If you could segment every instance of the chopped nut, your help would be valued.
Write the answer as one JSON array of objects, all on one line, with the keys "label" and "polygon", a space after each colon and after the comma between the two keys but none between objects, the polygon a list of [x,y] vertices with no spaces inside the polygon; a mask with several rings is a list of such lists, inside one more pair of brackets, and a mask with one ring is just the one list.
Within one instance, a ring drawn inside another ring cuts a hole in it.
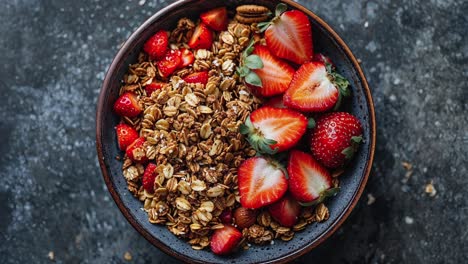
[{"label": "chopped nut", "polygon": [[318,222],[322,222],[328,219],[329,217],[329,211],[327,207],[322,203],[321,203],[316,207],[315,211],[316,219]]},{"label": "chopped nut", "polygon": [[433,184],[433,183],[432,179],[427,185],[426,183],[425,189],[425,193],[427,193],[430,197],[434,197],[437,193],[437,192]]}]

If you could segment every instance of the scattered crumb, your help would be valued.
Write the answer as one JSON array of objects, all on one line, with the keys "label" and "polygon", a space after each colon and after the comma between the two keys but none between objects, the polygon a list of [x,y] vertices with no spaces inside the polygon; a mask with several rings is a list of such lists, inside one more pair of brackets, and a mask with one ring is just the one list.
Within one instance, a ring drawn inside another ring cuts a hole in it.
[{"label": "scattered crumb", "polygon": [[131,261],[132,259],[132,254],[131,256],[130,252],[127,251],[126,253],[125,251],[124,258],[126,261]]},{"label": "scattered crumb", "polygon": [[432,179],[427,185],[426,183],[425,189],[425,193],[427,193],[430,197],[434,197],[435,196],[437,192],[433,184],[433,183]]},{"label": "scattered crumb", "polygon": [[141,6],[143,6],[146,2],[146,0],[141,0],[137,3]]},{"label": "scattered crumb", "polygon": [[413,165],[411,163],[404,161],[401,164],[406,171],[404,178],[402,181],[402,183],[407,183],[411,177],[413,173]]},{"label": "scattered crumb", "polygon": [[270,245],[274,245],[274,240],[271,240],[270,243]]},{"label": "scattered crumb", "polygon": [[414,219],[412,217],[406,216],[404,220],[406,224],[410,225],[414,223]]},{"label": "scattered crumb", "polygon": [[412,170],[413,166],[411,163],[407,162],[405,162],[405,161],[401,163],[404,169],[408,171]]},{"label": "scattered crumb", "polygon": [[363,61],[359,58],[357,58],[357,61],[360,65],[362,62]]},{"label": "scattered crumb", "polygon": [[48,256],[48,258],[52,261],[54,261],[55,257],[55,255],[53,251],[50,251],[47,256]]},{"label": "scattered crumb", "polygon": [[367,196],[368,198],[367,205],[372,205],[376,200],[376,199],[370,192]]},{"label": "scattered crumb", "polygon": [[120,155],[118,155],[114,158],[119,161],[121,160],[121,159]]},{"label": "scattered crumb", "polygon": [[368,21],[365,21],[364,26],[364,28],[368,28],[369,24]]}]

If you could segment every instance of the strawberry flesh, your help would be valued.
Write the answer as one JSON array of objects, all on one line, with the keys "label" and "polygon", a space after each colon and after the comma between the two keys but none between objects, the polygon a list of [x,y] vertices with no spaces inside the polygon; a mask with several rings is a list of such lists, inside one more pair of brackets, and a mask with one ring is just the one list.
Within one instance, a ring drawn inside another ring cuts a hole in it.
[{"label": "strawberry flesh", "polygon": [[194,62],[195,58],[193,53],[188,49],[184,48],[182,48],[181,50],[180,48],[181,56],[181,61],[182,61],[180,66],[179,67],[181,68],[186,67],[190,65]]},{"label": "strawberry flesh", "polygon": [[226,7],[219,7],[221,8],[217,8],[213,9],[201,14],[200,17],[201,21],[205,24],[212,29],[216,31],[222,31],[227,29],[228,22],[228,18],[227,11]]},{"label": "strawberry flesh", "polygon": [[234,227],[229,225],[225,225],[224,227],[215,231],[211,238],[210,245],[212,252],[218,255],[226,255],[232,252],[238,245],[242,237],[242,233]]},{"label": "strawberry flesh", "polygon": [[150,163],[149,163],[146,168],[143,175],[142,180],[142,185],[145,190],[150,193],[153,193],[154,191],[154,185],[155,179],[157,175],[156,168],[157,168],[156,164]]},{"label": "strawberry flesh", "polygon": [[129,92],[126,92],[119,97],[114,104],[113,108],[115,113],[119,115],[120,116],[130,117],[130,118],[138,116],[143,110],[141,106],[139,105],[137,95],[133,93]]},{"label": "strawberry flesh", "polygon": [[187,83],[200,83],[204,85],[208,82],[209,76],[207,71],[202,71],[204,72],[196,72],[189,75],[183,78],[183,80]]},{"label": "strawberry flesh", "polygon": [[269,206],[268,210],[271,216],[283,226],[287,227],[291,227],[295,225],[301,212],[301,205],[294,199],[288,195],[285,195],[282,199],[275,203]]},{"label": "strawberry flesh", "polygon": [[221,214],[219,217],[222,223],[225,224],[232,224],[233,220],[233,215],[231,210],[229,209],[225,209]]},{"label": "strawberry flesh", "polygon": [[129,145],[131,145],[139,136],[138,132],[132,127],[126,124],[121,123],[123,124],[118,124],[115,129],[116,129],[117,137],[118,141],[118,145],[120,149],[125,151]]},{"label": "strawberry flesh", "polygon": [[168,34],[165,30],[161,30],[147,40],[144,45],[143,50],[149,55],[151,59],[158,59],[164,56],[166,52],[168,45],[169,41],[168,38]]},{"label": "strawberry flesh", "polygon": [[193,49],[210,49],[213,41],[213,34],[209,28],[205,25],[205,24],[201,23],[195,28],[193,35],[188,43],[189,47]]},{"label": "strawberry flesh", "polygon": [[171,74],[177,69],[179,68],[182,62],[181,56],[181,52],[178,50],[168,50],[164,56],[164,58],[156,63],[159,71],[162,77],[167,77]]},{"label": "strawberry flesh", "polygon": [[136,139],[132,144],[127,147],[126,151],[126,155],[133,161],[139,163],[146,163],[148,160],[144,147],[144,144],[146,141],[144,137],[139,137],[141,138]]},{"label": "strawberry flesh", "polygon": [[152,93],[157,90],[161,89],[166,84],[161,82],[152,82],[144,87],[147,96],[151,96]]},{"label": "strawberry flesh", "polygon": [[278,108],[287,108],[284,104],[283,100],[283,96],[276,96],[271,98],[262,105],[264,106],[268,106]]}]

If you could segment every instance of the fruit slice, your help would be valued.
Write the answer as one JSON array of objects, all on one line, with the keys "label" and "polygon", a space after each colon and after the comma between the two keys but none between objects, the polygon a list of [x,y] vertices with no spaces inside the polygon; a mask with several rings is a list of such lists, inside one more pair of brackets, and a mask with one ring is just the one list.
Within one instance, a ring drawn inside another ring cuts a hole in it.
[{"label": "fruit slice", "polygon": [[285,195],[282,199],[273,204],[269,206],[268,210],[271,216],[283,226],[287,227],[291,227],[295,225],[301,212],[301,205],[294,199],[290,195]]},{"label": "fruit slice", "polygon": [[161,76],[166,77],[167,77],[171,74],[177,69],[179,68],[182,62],[181,56],[181,52],[178,50],[168,50],[162,59],[156,63]]},{"label": "fruit slice", "polygon": [[242,163],[238,169],[238,181],[240,196],[241,196],[240,201],[241,205],[246,208],[255,209],[273,203],[281,198],[287,190],[287,181],[283,169],[273,161],[263,157],[254,157],[246,160]]},{"label": "fruit slice", "polygon": [[209,28],[204,24],[200,23],[195,29],[193,34],[188,44],[192,49],[210,49],[212,44],[213,38],[213,34]]},{"label": "fruit slice", "polygon": [[127,147],[126,151],[126,155],[133,161],[139,163],[146,163],[148,160],[144,147],[145,139],[144,137],[139,137],[141,138],[136,139],[132,144]]},{"label": "fruit slice", "polygon": [[138,116],[143,110],[141,106],[139,105],[137,95],[133,93],[129,92],[126,92],[119,97],[114,104],[113,108],[114,112],[120,116],[130,117],[130,118]]},{"label": "fruit slice", "polygon": [[216,230],[211,238],[210,246],[213,253],[220,255],[225,255],[231,253],[238,245],[242,237],[242,233],[234,227],[226,224],[223,228]]},{"label": "fruit slice", "polygon": [[181,55],[181,59],[182,61],[180,66],[178,67],[182,68],[190,65],[194,62],[195,58],[193,53],[188,49],[184,48],[182,48],[181,50],[180,48]]},{"label": "fruit slice", "polygon": [[331,174],[310,155],[304,152],[296,150],[292,150],[290,154],[288,163],[289,185],[289,190],[292,196],[298,201],[308,203],[329,195],[327,191],[331,189],[332,183]]},{"label": "fruit slice", "polygon": [[253,69],[252,71],[256,73],[260,78],[262,83],[262,87],[255,86],[247,85],[252,88],[253,92],[261,96],[271,96],[281,94],[287,90],[295,71],[289,64],[283,61],[277,57],[271,54],[267,47],[262,45],[256,45],[252,54],[259,56],[263,63],[263,67],[259,69]]},{"label": "fruit slice", "polygon": [[217,8],[213,9],[201,14],[200,17],[201,21],[205,24],[212,29],[216,31],[222,31],[227,29],[228,21],[227,11],[226,7],[219,7],[221,8]]},{"label": "fruit slice", "polygon": [[311,150],[314,157],[325,166],[331,168],[337,168],[343,166],[346,162],[352,158],[362,140],[362,135],[363,131],[359,119],[349,113],[341,112],[325,114],[316,120],[316,126],[311,133]]},{"label": "fruit slice", "polygon": [[120,149],[125,151],[129,145],[131,145],[139,136],[138,132],[132,127],[129,125],[123,123],[116,125],[116,130],[118,142],[118,145]]},{"label": "fruit slice", "polygon": [[252,112],[244,124],[240,125],[240,133],[248,136],[247,139],[254,149],[261,153],[274,154],[274,153],[284,151],[294,146],[301,138],[304,133],[305,133],[308,121],[306,117],[300,113],[289,109],[283,109],[265,106]]},{"label": "fruit slice", "polygon": [[149,55],[151,59],[158,59],[164,56],[166,52],[169,42],[168,38],[168,34],[165,30],[161,30],[147,40],[144,45],[143,50]]},{"label": "fruit slice", "polygon": [[197,72],[190,74],[182,79],[187,83],[200,83],[205,85],[208,81],[209,78],[207,70],[202,72]]},{"label": "fruit slice", "polygon": [[152,82],[144,87],[147,96],[151,96],[152,93],[157,90],[161,89],[167,83],[157,82]]},{"label": "fruit slice", "polygon": [[154,191],[154,185],[155,179],[157,175],[156,168],[157,168],[156,164],[150,163],[149,163],[146,168],[143,175],[142,180],[142,185],[145,190],[150,193],[153,193]]},{"label": "fruit slice", "polygon": [[283,101],[283,96],[276,96],[271,98],[262,105],[264,106],[268,106],[278,108],[286,108]]}]

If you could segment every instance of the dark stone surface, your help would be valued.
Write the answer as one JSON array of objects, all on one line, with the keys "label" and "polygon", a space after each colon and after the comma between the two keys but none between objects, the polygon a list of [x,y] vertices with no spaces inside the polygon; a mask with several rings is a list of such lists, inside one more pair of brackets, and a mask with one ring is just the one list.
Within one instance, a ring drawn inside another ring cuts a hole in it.
[{"label": "dark stone surface", "polygon": [[[49,263],[48,253],[53,250],[56,263],[125,263],[123,256],[127,250],[132,254],[134,263],[171,263],[175,262],[143,239],[125,220],[111,199],[100,174],[95,153],[94,136],[95,104],[105,72],[120,45],[139,24],[170,1],[102,1],[16,0],[0,2],[0,90],[3,95],[0,124],[0,180],[0,263]],[[317,13],[342,36],[362,63],[372,89],[377,114],[378,142],[373,171],[363,198],[350,217],[334,236],[314,251],[300,259],[298,263],[433,263],[465,263],[468,258],[468,204],[466,196],[468,185],[468,70],[468,2],[463,0],[308,1],[298,1]],[[437,191],[435,198],[425,194],[424,186],[432,180]],[[413,175],[405,181],[406,170],[400,165],[404,160],[413,164]],[[376,201],[369,205],[367,195],[373,195]]]}]

